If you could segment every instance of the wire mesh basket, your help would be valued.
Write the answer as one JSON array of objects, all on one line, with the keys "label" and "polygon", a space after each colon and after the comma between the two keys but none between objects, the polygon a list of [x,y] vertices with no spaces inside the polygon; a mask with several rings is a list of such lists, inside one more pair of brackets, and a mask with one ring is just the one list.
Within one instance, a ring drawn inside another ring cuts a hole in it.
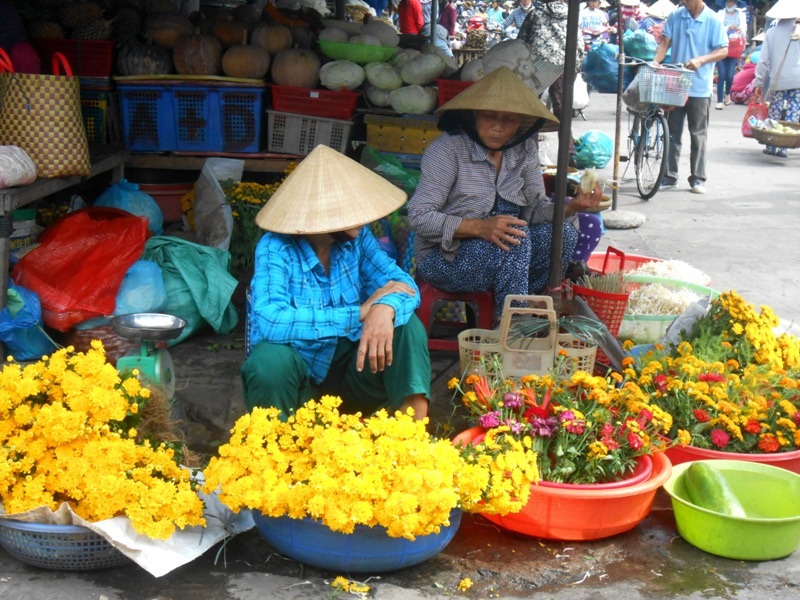
[{"label": "wire mesh basket", "polygon": [[639,67],[638,76],[640,102],[670,106],[684,106],[688,98],[688,94],[692,83],[693,72],[673,65],[658,65],[644,64]]},{"label": "wire mesh basket", "polygon": [[44,569],[81,571],[102,569],[128,564],[130,560],[101,536],[88,528],[80,526],[21,522],[9,519],[0,519],[0,546],[13,557],[27,564]]}]

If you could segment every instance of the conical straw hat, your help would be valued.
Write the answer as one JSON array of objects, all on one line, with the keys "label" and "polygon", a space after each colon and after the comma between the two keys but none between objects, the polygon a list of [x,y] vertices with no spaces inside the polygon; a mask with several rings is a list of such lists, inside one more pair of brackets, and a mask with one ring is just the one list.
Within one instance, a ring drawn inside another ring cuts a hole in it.
[{"label": "conical straw hat", "polygon": [[640,10],[641,13],[654,17],[662,19],[666,19],[676,8],[674,4],[669,0],[659,0],[648,7],[642,7]]},{"label": "conical straw hat", "polygon": [[558,119],[509,67],[500,67],[474,83],[435,111],[437,115],[450,110],[483,110],[507,112],[524,115],[535,119],[542,118],[558,123]]},{"label": "conical straw hat", "polygon": [[403,205],[407,198],[406,193],[372,171],[340,153],[324,145],[318,145],[291,173],[256,216],[256,224],[263,229],[283,234],[303,234],[326,233],[346,230],[373,222],[389,214]]},{"label": "conical straw hat", "polygon": [[766,13],[766,17],[772,19],[793,19],[800,18],[800,0],[780,0]]}]

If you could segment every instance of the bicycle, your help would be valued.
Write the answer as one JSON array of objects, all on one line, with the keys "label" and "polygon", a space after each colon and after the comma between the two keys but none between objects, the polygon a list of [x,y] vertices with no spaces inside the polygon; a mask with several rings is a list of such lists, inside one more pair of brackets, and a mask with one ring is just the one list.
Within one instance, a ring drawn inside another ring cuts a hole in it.
[{"label": "bicycle", "polygon": [[633,58],[633,62],[624,65],[640,67],[636,79],[638,83],[638,99],[629,100],[623,97],[628,105],[630,129],[628,137],[628,161],[633,157],[635,177],[638,191],[643,200],[649,200],[658,192],[667,169],[669,153],[669,127],[664,107],[683,106],[687,100],[693,72],[683,68],[679,65],[657,65]]}]

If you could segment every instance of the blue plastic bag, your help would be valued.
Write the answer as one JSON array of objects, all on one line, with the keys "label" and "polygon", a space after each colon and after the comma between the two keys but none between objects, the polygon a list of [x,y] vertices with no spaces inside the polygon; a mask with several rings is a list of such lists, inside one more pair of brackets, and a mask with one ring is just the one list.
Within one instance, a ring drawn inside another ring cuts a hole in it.
[{"label": "blue plastic bag", "polygon": [[112,207],[121,209],[138,216],[142,216],[148,219],[148,229],[156,236],[163,234],[163,213],[155,200],[148,194],[139,190],[139,185],[123,180],[111,186],[94,202],[93,207]]},{"label": "blue plastic bag", "polygon": [[626,56],[638,58],[643,60],[650,61],[654,59],[658,44],[654,36],[643,29],[639,29],[634,32],[630,31],[626,32],[623,38],[623,42]]},{"label": "blue plastic bag", "polygon": [[7,306],[0,311],[0,341],[6,345],[9,353],[18,361],[31,360],[36,360],[51,353],[57,349],[54,343],[46,334],[42,328],[41,306],[38,295],[34,292],[25,288],[17,286],[9,279],[8,297]]},{"label": "blue plastic bag", "polygon": [[[584,59],[582,72],[583,80],[595,90],[601,93],[618,93],[618,78],[619,68],[617,56],[619,52],[619,46],[609,43],[598,43],[593,46]],[[628,86],[635,76],[636,67],[626,66],[623,70],[623,89]]]},{"label": "blue plastic bag", "polygon": [[597,168],[604,168],[610,161],[613,155],[614,145],[612,138],[603,132],[596,130],[590,130],[579,138],[575,146],[576,151],[575,160],[576,164],[579,169],[583,169],[592,167]]},{"label": "blue plastic bag", "polygon": [[145,260],[139,260],[132,265],[127,272],[117,295],[116,302],[115,315],[145,312],[161,312],[166,306],[168,300],[161,268],[156,262]]}]

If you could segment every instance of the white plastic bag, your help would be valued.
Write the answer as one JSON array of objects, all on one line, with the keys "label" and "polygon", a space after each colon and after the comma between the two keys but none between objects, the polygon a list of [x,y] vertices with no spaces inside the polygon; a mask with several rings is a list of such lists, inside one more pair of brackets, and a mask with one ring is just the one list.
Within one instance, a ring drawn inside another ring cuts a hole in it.
[{"label": "white plastic bag", "polygon": [[21,185],[26,185],[34,182],[37,177],[37,171],[35,165],[29,155],[20,147],[10,145],[8,146],[0,146],[0,189]]},{"label": "white plastic bag", "polygon": [[573,104],[572,102],[573,109],[578,111],[587,108],[589,104],[589,94],[588,87],[581,74],[577,73],[573,88]]},{"label": "white plastic bag", "polygon": [[195,185],[194,209],[197,238],[198,243],[228,251],[233,229],[233,218],[230,205],[226,203],[225,193],[220,185],[221,181],[232,180],[236,182],[241,182],[244,168],[244,161],[238,159],[216,158],[209,158],[205,162],[198,180]]}]

